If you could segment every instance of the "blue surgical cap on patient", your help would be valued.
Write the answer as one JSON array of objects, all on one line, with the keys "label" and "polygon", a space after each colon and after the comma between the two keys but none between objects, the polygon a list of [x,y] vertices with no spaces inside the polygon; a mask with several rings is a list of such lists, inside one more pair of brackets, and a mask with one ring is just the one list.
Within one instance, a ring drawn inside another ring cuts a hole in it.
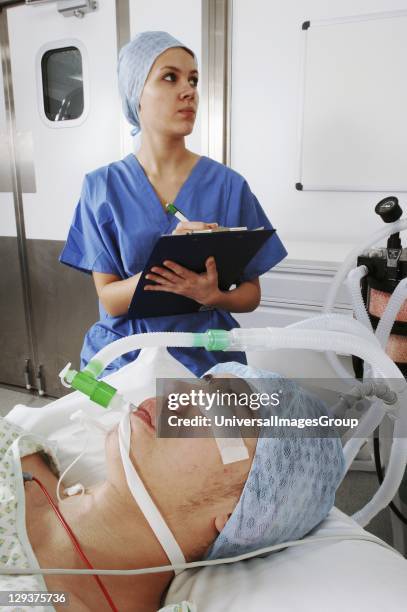
[{"label": "blue surgical cap on patient", "polygon": [[146,31],[138,34],[127,44],[122,48],[119,54],[118,65],[118,79],[119,89],[122,100],[123,110],[126,117],[130,124],[134,126],[132,133],[134,135],[140,131],[139,110],[140,99],[146,80],[153,65],[158,56],[169,48],[180,47],[187,49],[191,53],[192,53],[185,45],[166,32],[160,31]]},{"label": "blue surgical cap on patient", "polygon": [[[287,433],[287,427],[278,432],[278,437],[269,437],[263,426],[260,432],[250,471],[238,502],[229,519],[208,552],[206,559],[213,559],[235,556],[287,541],[301,539],[324,519],[334,504],[336,490],[344,475],[344,459],[340,437],[315,437]],[[213,374],[229,373],[247,380],[254,392],[271,394],[280,391],[279,415],[288,418],[316,418],[322,415],[329,415],[329,410],[323,402],[292,380],[283,378],[278,374],[232,362],[218,364],[206,373]],[[270,406],[261,406],[254,416],[264,418],[271,415]]]}]

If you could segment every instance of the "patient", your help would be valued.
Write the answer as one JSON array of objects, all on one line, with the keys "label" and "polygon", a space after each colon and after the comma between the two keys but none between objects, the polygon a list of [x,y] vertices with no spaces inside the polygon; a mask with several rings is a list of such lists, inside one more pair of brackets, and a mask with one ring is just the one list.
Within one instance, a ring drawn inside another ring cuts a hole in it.
[{"label": "patient", "polygon": [[[343,475],[343,458],[340,441],[332,438],[287,440],[264,438],[245,438],[249,459],[223,465],[214,438],[173,439],[157,438],[154,426],[156,398],[149,398],[140,405],[141,410],[131,416],[131,460],[137,472],[173,534],[187,561],[205,558],[222,558],[288,540],[301,538],[324,518],[333,504],[335,491]],[[12,444],[7,452],[2,444],[1,484],[9,478],[0,501],[1,562],[13,566],[34,565],[36,558],[41,568],[79,568],[85,567],[38,485],[28,481],[22,490],[18,455],[24,456],[21,461],[22,470],[36,476],[46,487],[79,541],[83,550],[95,568],[130,569],[168,564],[168,559],[128,488],[120,454],[118,427],[107,433],[105,445],[107,472],[106,480],[86,490],[85,495],[68,497],[58,504],[56,497],[56,460],[51,449],[36,436],[21,439],[18,453]],[[61,610],[110,610],[99,588],[91,576],[47,575],[43,584],[41,576],[19,577],[0,577],[0,590],[41,590],[69,592],[70,605]],[[174,576],[173,572],[140,576],[101,576],[102,580],[119,611],[154,612],[160,608],[163,596]],[[15,537],[8,553],[4,546],[4,519],[23,506],[24,492],[27,532],[35,559],[24,541],[24,525],[8,520],[9,538]],[[267,374],[238,364],[222,364],[212,369],[223,377],[233,374],[253,378]],[[298,389],[300,401],[290,401],[290,410],[297,410],[306,401],[311,402],[313,415],[324,412],[323,404]],[[0,436],[11,443],[22,431],[3,420]]]}]

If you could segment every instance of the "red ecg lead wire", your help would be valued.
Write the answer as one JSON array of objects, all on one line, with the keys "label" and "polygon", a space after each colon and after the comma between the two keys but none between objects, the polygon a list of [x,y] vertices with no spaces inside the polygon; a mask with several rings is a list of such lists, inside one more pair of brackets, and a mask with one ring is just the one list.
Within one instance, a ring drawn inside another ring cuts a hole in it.
[{"label": "red ecg lead wire", "polygon": [[[76,550],[85,564],[89,569],[93,570],[94,568],[86,556],[72,530],[55,504],[45,487],[38,478],[32,475],[32,480],[37,483],[43,492],[64,528],[67,532]],[[110,607],[113,612],[119,612],[114,603],[108,591],[98,575],[93,575],[93,576],[102,592]]]}]

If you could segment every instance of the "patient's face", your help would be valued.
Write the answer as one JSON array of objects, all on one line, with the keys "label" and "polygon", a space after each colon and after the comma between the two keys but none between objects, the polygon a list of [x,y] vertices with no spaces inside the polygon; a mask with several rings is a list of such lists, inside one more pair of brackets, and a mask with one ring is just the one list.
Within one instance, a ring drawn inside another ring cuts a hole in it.
[{"label": "patient's face", "polygon": [[[132,414],[130,418],[132,432],[131,441],[131,459],[140,477],[158,505],[167,515],[190,503],[204,503],[210,496],[210,491],[221,491],[241,482],[236,499],[237,501],[251,465],[257,442],[256,438],[243,438],[249,453],[249,459],[224,465],[214,437],[174,438],[158,438],[155,429],[150,422],[150,418],[154,426],[158,403],[156,398],[150,398],[141,403],[137,412]],[[186,406],[180,410],[183,415],[192,416],[200,414],[197,407]],[[188,392],[192,386],[183,383],[177,388],[181,392]],[[219,377],[225,378],[231,375],[220,375]],[[115,455],[117,460],[117,449]]]}]

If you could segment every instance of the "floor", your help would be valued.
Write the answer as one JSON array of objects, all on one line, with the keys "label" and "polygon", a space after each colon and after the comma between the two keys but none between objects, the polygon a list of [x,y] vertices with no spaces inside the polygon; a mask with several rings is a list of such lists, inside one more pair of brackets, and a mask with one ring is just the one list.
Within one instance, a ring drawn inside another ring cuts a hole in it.
[{"label": "floor", "polygon": [[[376,474],[371,472],[361,472],[355,471],[348,473],[338,491],[335,505],[344,512],[349,515],[362,508],[373,495],[378,486]],[[38,397],[38,395],[22,389],[0,385],[0,415],[4,417],[15,404],[22,404],[40,409],[43,406],[54,400],[54,398],[44,397]],[[389,509],[385,509],[374,518],[366,529],[390,544],[393,544]]]},{"label": "floor", "polygon": [[44,397],[39,397],[38,395],[22,389],[4,385],[0,385],[0,415],[5,416],[9,411],[12,408],[17,404],[21,404],[33,407],[37,407],[39,408],[53,401],[54,398]]}]

